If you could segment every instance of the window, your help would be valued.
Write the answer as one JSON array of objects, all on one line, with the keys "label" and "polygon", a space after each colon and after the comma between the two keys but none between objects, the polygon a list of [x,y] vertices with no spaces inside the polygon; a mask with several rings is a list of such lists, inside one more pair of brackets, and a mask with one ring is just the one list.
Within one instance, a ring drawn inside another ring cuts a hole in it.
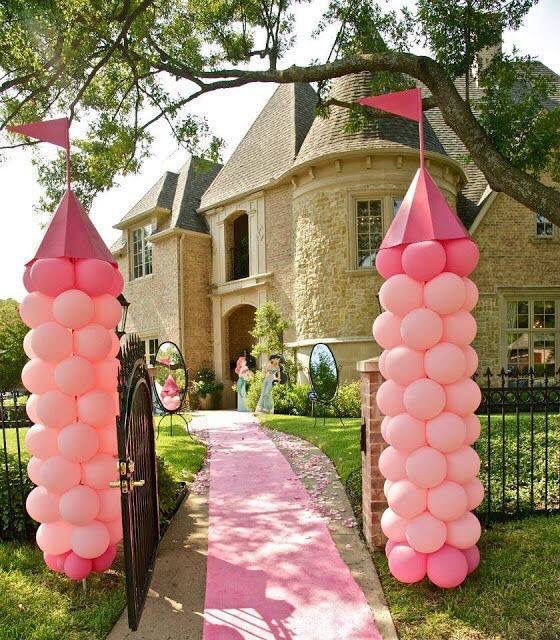
[{"label": "window", "polygon": [[152,224],[132,230],[132,278],[135,279],[152,273],[152,244],[149,239],[152,232]]},{"label": "window", "polygon": [[542,238],[553,238],[554,229],[553,224],[547,220],[544,216],[540,214],[536,214],[536,233],[537,237]]},{"label": "window", "polygon": [[156,338],[150,338],[145,340],[145,351],[147,363],[150,365],[154,364],[159,344],[159,340]]},{"label": "window", "polygon": [[356,218],[357,264],[359,268],[370,268],[374,266],[376,253],[381,243],[383,227],[382,220],[382,204],[381,200],[356,200]]},{"label": "window", "polygon": [[393,209],[392,214],[393,218],[394,218],[398,210],[401,205],[403,200],[401,199],[395,199],[394,197],[393,202]]},{"label": "window", "polygon": [[556,355],[559,332],[558,314],[560,307],[560,301],[552,299],[540,300],[519,300],[507,302],[507,318],[506,323],[507,341],[507,369],[522,376],[528,375],[531,367],[536,377],[553,376],[556,369]]}]

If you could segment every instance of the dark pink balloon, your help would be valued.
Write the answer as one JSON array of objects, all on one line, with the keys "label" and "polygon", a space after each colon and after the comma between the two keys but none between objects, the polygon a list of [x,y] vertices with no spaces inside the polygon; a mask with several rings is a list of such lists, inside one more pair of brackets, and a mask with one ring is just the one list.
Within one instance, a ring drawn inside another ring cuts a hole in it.
[{"label": "dark pink balloon", "polygon": [[124,288],[124,280],[122,275],[117,267],[114,267],[113,279],[111,289],[107,292],[116,297],[117,297],[121,294]]},{"label": "dark pink balloon", "polygon": [[418,281],[429,281],[443,271],[446,260],[446,254],[444,249],[440,242],[433,240],[422,241],[407,245],[402,255],[402,265],[406,274]]},{"label": "dark pink balloon", "polygon": [[466,237],[461,239],[449,240],[444,242],[446,257],[446,261],[445,270],[455,273],[460,276],[467,276],[475,269],[479,259],[480,254],[478,248],[474,242]]},{"label": "dark pink balloon", "polygon": [[392,276],[403,272],[401,260],[404,248],[404,246],[399,246],[390,248],[380,249],[377,253],[375,261],[375,265],[378,272],[382,277],[386,279]]},{"label": "dark pink balloon", "polygon": [[83,558],[72,552],[66,557],[64,564],[64,572],[69,579],[78,581],[87,578],[92,569],[92,561],[89,559]]},{"label": "dark pink balloon", "polygon": [[462,551],[467,561],[468,569],[468,573],[470,574],[476,570],[479,565],[480,561],[480,553],[478,548],[476,545]]},{"label": "dark pink balloon", "polygon": [[31,267],[30,276],[32,287],[36,290],[50,297],[55,297],[64,291],[73,288],[74,284],[74,266],[71,260],[67,258],[43,258],[36,261]]},{"label": "dark pink balloon", "polygon": [[427,573],[428,577],[432,583],[441,588],[453,588],[459,586],[466,578],[468,571],[468,564],[465,556],[463,552],[448,545],[444,545],[441,549],[429,555],[427,561]]},{"label": "dark pink balloon", "polygon": [[110,543],[105,552],[96,558],[92,559],[92,570],[97,573],[105,572],[112,564],[116,556],[117,550],[116,545]]},{"label": "dark pink balloon", "polygon": [[50,569],[58,573],[63,573],[64,571],[63,565],[66,558],[70,552],[65,553],[56,555],[44,553],[43,555],[45,562]]},{"label": "dark pink balloon", "polygon": [[30,274],[31,268],[32,267],[26,267],[23,274],[23,282],[25,289],[29,292],[31,292],[35,290],[35,288],[32,283]]},{"label": "dark pink balloon", "polygon": [[78,260],[75,267],[76,277],[76,288],[80,289],[92,297],[101,295],[107,293],[113,288],[114,276],[114,269],[111,264],[102,260],[92,259]]}]

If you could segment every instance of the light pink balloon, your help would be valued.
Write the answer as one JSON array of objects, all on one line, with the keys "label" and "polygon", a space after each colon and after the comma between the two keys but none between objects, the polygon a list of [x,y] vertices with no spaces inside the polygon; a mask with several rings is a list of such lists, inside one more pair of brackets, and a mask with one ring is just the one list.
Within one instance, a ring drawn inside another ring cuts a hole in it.
[{"label": "light pink balloon", "polygon": [[423,284],[411,278],[405,274],[398,274],[391,277],[384,282],[379,291],[379,297],[380,303],[383,308],[392,312],[398,316],[402,317],[412,310],[423,305]]},{"label": "light pink balloon", "polygon": [[473,281],[466,277],[463,277],[463,281],[465,285],[466,296],[465,301],[462,308],[469,313],[475,307],[478,302],[479,296],[478,288]]},{"label": "light pink balloon", "polygon": [[[384,350],[383,350],[379,356],[378,360],[378,364],[379,370],[382,376],[385,380],[389,377],[386,370],[385,366],[386,360],[387,357],[390,352],[390,350],[386,349]],[[399,331],[400,333],[400,328]]]},{"label": "light pink balloon", "polygon": [[387,540],[386,544],[385,545],[385,554],[388,559],[388,557],[393,548],[399,544],[405,544],[403,543],[399,543],[392,540]]},{"label": "light pink balloon", "polygon": [[28,398],[26,404],[26,412],[31,422],[35,423],[39,423],[40,419],[37,413],[37,404],[40,396],[36,394],[31,394]]},{"label": "light pink balloon", "polygon": [[118,452],[118,446],[116,429],[114,428],[110,429],[106,428],[102,428],[97,431],[99,439],[99,450],[101,453],[105,453],[109,455],[116,456]]},{"label": "light pink balloon", "polygon": [[29,358],[35,358],[37,357],[34,351],[33,351],[31,343],[32,339],[33,330],[30,330],[25,336],[23,342],[23,347],[24,351]]},{"label": "light pink balloon", "polygon": [[26,508],[27,512],[33,520],[42,523],[56,522],[61,519],[59,508],[59,501],[60,495],[51,493],[43,486],[37,486],[28,495],[26,501]]},{"label": "light pink balloon", "polygon": [[384,349],[390,349],[402,343],[400,328],[401,319],[391,312],[385,311],[376,317],[372,329],[373,336],[377,343]]},{"label": "light pink balloon", "polygon": [[79,464],[71,462],[60,456],[54,456],[44,461],[39,473],[40,479],[40,484],[47,488],[52,493],[62,494],[80,482],[81,473],[81,469]]},{"label": "light pink balloon", "polygon": [[463,445],[466,435],[466,426],[463,420],[456,414],[445,411],[426,423],[426,440],[430,446],[444,453],[448,453],[458,449]]},{"label": "light pink balloon", "polygon": [[70,539],[72,528],[68,523],[61,521],[41,524],[38,529],[36,535],[36,540],[39,547],[43,552],[53,555],[59,555],[70,551],[71,547]]},{"label": "light pink balloon", "polygon": [[386,499],[388,497],[388,493],[391,487],[391,486],[395,483],[391,481],[386,479],[384,482],[383,489],[383,491]]},{"label": "light pink balloon", "polygon": [[99,441],[98,432],[90,426],[79,422],[75,422],[67,426],[60,431],[58,437],[58,448],[62,456],[70,461],[82,463],[93,457],[97,452],[99,448]]},{"label": "light pink balloon", "polygon": [[37,402],[37,413],[41,423],[48,427],[58,429],[76,420],[76,402],[74,397],[63,393],[58,390],[50,390],[40,396]]},{"label": "light pink balloon", "polygon": [[77,581],[82,580],[87,578],[91,572],[92,568],[92,560],[83,558],[72,552],[64,559],[64,572],[69,579]]},{"label": "light pink balloon", "polygon": [[380,427],[380,431],[382,436],[384,440],[388,443],[387,436],[387,428],[389,423],[392,418],[389,416],[385,416],[381,422]]},{"label": "light pink balloon", "polygon": [[376,397],[377,404],[381,413],[385,415],[392,416],[405,412],[403,401],[404,388],[398,385],[393,381],[389,379],[382,383],[377,392]]},{"label": "light pink balloon", "polygon": [[399,581],[405,584],[412,584],[420,581],[425,577],[427,569],[427,556],[416,551],[407,545],[401,544],[397,544],[391,551],[388,556],[388,564],[391,574]]},{"label": "light pink balloon", "polygon": [[111,332],[101,325],[95,324],[89,324],[74,332],[74,353],[92,362],[96,362],[108,357],[111,351],[112,341]]},{"label": "light pink balloon", "polygon": [[445,478],[447,469],[446,458],[442,453],[430,447],[422,447],[409,455],[406,462],[406,473],[408,478],[419,487],[427,489],[434,487],[441,483]]},{"label": "light pink balloon", "polygon": [[31,267],[27,266],[29,267],[25,267],[24,272],[22,278],[24,286],[26,290],[26,291],[31,292],[35,290],[31,281],[30,273],[31,269]]},{"label": "light pink balloon", "polygon": [[82,291],[77,289],[71,289],[58,295],[55,299],[53,305],[53,315],[57,322],[63,326],[72,329],[78,329],[86,325],[93,320],[94,308],[94,304],[92,298]]},{"label": "light pink balloon", "polygon": [[103,326],[108,329],[115,329],[118,325],[121,319],[122,312],[122,308],[117,298],[109,294],[104,294],[93,299],[95,309],[94,322]]},{"label": "light pink balloon", "polygon": [[24,385],[31,393],[38,394],[42,394],[48,391],[56,388],[54,376],[55,367],[53,363],[46,362],[37,358],[32,358],[23,368],[21,378]]},{"label": "light pink balloon", "polygon": [[404,518],[411,519],[425,511],[427,503],[427,491],[417,486],[407,479],[403,479],[394,483],[389,490],[387,498],[389,507],[398,515]]},{"label": "light pink balloon", "polygon": [[477,369],[479,361],[478,356],[475,350],[469,345],[463,347],[463,352],[465,356],[466,361],[466,365],[465,370],[463,374],[464,377],[469,377],[473,376]]},{"label": "light pink balloon", "polygon": [[464,444],[469,445],[473,445],[480,436],[481,428],[479,417],[474,414],[469,414],[463,418],[466,426],[466,436]]},{"label": "light pink balloon", "polygon": [[461,448],[451,453],[447,454],[446,458],[447,462],[447,479],[461,484],[465,484],[471,481],[474,477],[478,475],[480,468],[480,459],[477,453],[471,447],[463,446]]},{"label": "light pink balloon", "polygon": [[468,571],[468,566],[467,561],[463,552],[448,545],[444,545],[441,549],[429,555],[427,561],[427,574],[430,581],[437,586],[441,588],[453,588],[459,586],[466,578]]},{"label": "light pink balloon", "polygon": [[118,337],[114,331],[110,331],[111,347],[109,352],[107,356],[109,358],[116,358],[120,350],[121,346],[120,341]]},{"label": "light pink balloon", "polygon": [[98,557],[106,551],[110,543],[110,534],[105,524],[95,520],[87,525],[75,526],[72,531],[71,538],[71,546],[74,553],[84,558],[91,559]]},{"label": "light pink balloon", "polygon": [[406,538],[408,543],[412,548],[421,553],[433,553],[442,547],[446,539],[447,532],[445,523],[435,517],[430,513],[426,511],[412,519],[406,529]]},{"label": "light pink balloon", "polygon": [[443,246],[438,241],[432,240],[428,240],[407,245],[402,255],[402,263],[405,273],[415,280],[422,281],[429,281],[443,271],[446,260],[446,255]]},{"label": "light pink balloon", "polygon": [[413,417],[406,413],[402,413],[391,418],[386,428],[386,439],[396,449],[407,453],[411,452],[425,445],[426,444],[425,427],[425,423]]},{"label": "light pink balloon", "polygon": [[390,540],[396,542],[406,542],[406,530],[410,521],[397,515],[392,509],[388,508],[383,513],[380,522],[383,533]]},{"label": "light pink balloon", "polygon": [[116,545],[123,539],[123,533],[122,520],[120,517],[112,521],[104,523],[107,528],[109,532],[110,538],[110,544]]},{"label": "light pink balloon", "polygon": [[462,485],[467,497],[467,506],[466,508],[469,512],[475,509],[484,501],[484,488],[480,479],[476,477]]},{"label": "light pink balloon", "polygon": [[376,255],[375,264],[377,271],[383,278],[387,279],[396,274],[403,273],[402,263],[401,260],[404,247],[402,245],[397,247],[392,247],[379,250]]},{"label": "light pink balloon", "polygon": [[50,297],[55,297],[65,290],[74,288],[74,267],[72,261],[67,258],[43,258],[38,260],[32,265],[30,273],[30,278],[34,289]]},{"label": "light pink balloon", "polygon": [[99,511],[96,517],[99,521],[105,522],[109,522],[121,517],[121,495],[119,489],[110,488],[101,490],[98,492],[99,500]]},{"label": "light pink balloon", "polygon": [[467,549],[475,545],[479,540],[481,533],[481,527],[479,521],[472,512],[468,511],[460,517],[447,523],[447,535],[446,542],[451,546],[461,549]]},{"label": "light pink balloon", "polygon": [[115,559],[117,552],[117,547],[113,544],[109,544],[107,550],[102,554],[96,558],[92,559],[92,570],[97,573],[101,573],[107,570],[112,564]]},{"label": "light pink balloon", "polygon": [[77,409],[78,417],[80,421],[96,427],[102,427],[110,422],[114,417],[114,401],[112,396],[109,392],[98,389],[95,389],[78,398],[77,405]]},{"label": "light pink balloon", "polygon": [[19,306],[19,313],[23,322],[30,328],[34,328],[45,322],[50,322],[54,321],[53,312],[53,299],[37,291],[26,295]]},{"label": "light pink balloon", "polygon": [[96,491],[90,487],[82,485],[78,485],[65,492],[60,498],[59,508],[62,519],[74,525],[84,525],[90,523],[96,518],[100,508],[100,499]]},{"label": "light pink balloon", "polygon": [[439,342],[442,336],[443,330],[443,323],[441,317],[435,312],[429,309],[423,308],[419,308],[411,311],[402,319],[400,327],[400,333],[403,342],[412,349],[421,350],[429,349]]},{"label": "light pink balloon", "polygon": [[58,388],[64,393],[77,396],[84,394],[93,388],[96,382],[95,371],[91,363],[87,360],[79,356],[70,356],[57,365],[55,370],[54,377]]},{"label": "light pink balloon", "polygon": [[64,561],[69,553],[67,552],[63,554],[55,555],[43,553],[44,560],[47,565],[49,569],[58,573],[63,573],[63,569]]},{"label": "light pink balloon", "polygon": [[478,548],[476,545],[467,549],[463,549],[462,551],[467,561],[468,569],[468,574],[473,573],[480,564],[480,553]]},{"label": "light pink balloon", "polygon": [[114,267],[112,284],[110,290],[107,292],[116,297],[117,297],[123,292],[124,286],[124,280],[122,275],[117,267]]},{"label": "light pink balloon", "polygon": [[405,467],[407,458],[406,454],[397,450],[393,447],[389,446],[382,451],[379,458],[379,468],[381,473],[385,478],[394,482],[406,477]]},{"label": "light pink balloon", "polygon": [[98,454],[86,462],[82,466],[82,482],[87,485],[95,489],[101,490],[109,488],[110,482],[118,479],[117,461],[113,457],[106,454]]},{"label": "light pink balloon", "polygon": [[479,252],[478,248],[474,242],[466,237],[461,239],[449,240],[445,241],[444,245],[446,253],[446,270],[462,276],[468,276],[475,268],[479,259]]},{"label": "light pink balloon", "polygon": [[119,360],[116,358],[107,358],[95,364],[96,387],[103,390],[114,392],[117,387],[117,379],[119,367]]},{"label": "light pink balloon", "polygon": [[441,342],[434,346],[425,353],[424,363],[426,376],[443,385],[455,382],[464,376],[467,363],[465,354],[462,348],[451,343]]},{"label": "light pink balloon", "polygon": [[407,386],[403,395],[403,403],[408,413],[419,420],[427,420],[431,419],[440,413],[444,408],[446,401],[446,395],[443,387],[433,380],[426,378],[421,378]]},{"label": "light pink balloon", "polygon": [[441,315],[447,315],[459,311],[465,302],[466,296],[466,292],[465,285],[461,277],[449,272],[445,272],[440,274],[425,284],[424,291],[424,304],[429,308]]},{"label": "light pink balloon", "polygon": [[445,408],[446,410],[457,414],[461,416],[466,416],[474,412],[480,404],[481,400],[481,392],[480,388],[472,378],[464,378],[452,384],[446,385],[445,390],[446,399]]},{"label": "light pink balloon", "polygon": [[27,465],[27,475],[35,485],[41,485],[41,472],[43,465],[44,461],[36,457],[31,457]]},{"label": "light pink balloon", "polygon": [[415,380],[425,376],[424,365],[424,353],[419,351],[414,350],[407,346],[397,346],[391,349],[387,357],[385,365],[388,376],[401,386],[406,386]]},{"label": "light pink balloon", "polygon": [[462,486],[454,482],[449,481],[445,481],[428,491],[427,502],[427,508],[432,515],[440,520],[447,522],[458,518],[464,514],[467,508],[467,496],[465,491]]},{"label": "light pink balloon", "polygon": [[31,338],[31,348],[38,358],[50,362],[57,363],[70,355],[72,351],[72,335],[70,331],[55,322],[45,322],[34,329]]},{"label": "light pink balloon", "polygon": [[443,317],[443,327],[442,340],[456,344],[460,346],[466,346],[472,342],[476,336],[477,328],[475,319],[471,314],[463,310]]},{"label": "light pink balloon", "polygon": [[109,263],[102,260],[92,259],[78,260],[75,267],[76,277],[76,288],[80,289],[89,295],[93,297],[102,295],[111,291],[114,285],[114,267]]},{"label": "light pink balloon", "polygon": [[34,424],[27,432],[25,436],[25,447],[30,454],[38,458],[45,459],[58,454],[58,448],[57,444],[58,430],[48,428],[41,424]]}]

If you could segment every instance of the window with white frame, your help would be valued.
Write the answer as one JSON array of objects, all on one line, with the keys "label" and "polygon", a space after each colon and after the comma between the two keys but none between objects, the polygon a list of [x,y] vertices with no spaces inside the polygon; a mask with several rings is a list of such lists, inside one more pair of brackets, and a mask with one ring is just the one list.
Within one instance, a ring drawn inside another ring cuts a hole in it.
[{"label": "window with white frame", "polygon": [[145,350],[146,360],[149,365],[153,365],[155,361],[159,345],[159,341],[158,338],[148,338],[144,340],[145,344]]},{"label": "window with white frame", "polygon": [[552,238],[554,233],[554,229],[553,224],[546,219],[542,214],[536,213],[536,236],[539,238]]},{"label": "window with white frame", "polygon": [[152,225],[150,224],[132,230],[132,261],[131,265],[132,279],[143,277],[152,273],[152,244],[149,239],[152,232]]},{"label": "window with white frame", "polygon": [[358,268],[372,268],[375,264],[375,257],[381,243],[383,231],[382,201],[373,199],[356,199],[356,250],[357,264]]}]

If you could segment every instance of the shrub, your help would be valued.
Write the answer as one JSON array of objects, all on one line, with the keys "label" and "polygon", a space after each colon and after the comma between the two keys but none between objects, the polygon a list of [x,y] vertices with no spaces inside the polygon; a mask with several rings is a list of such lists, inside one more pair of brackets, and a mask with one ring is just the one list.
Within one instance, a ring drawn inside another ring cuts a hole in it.
[{"label": "shrub", "polygon": [[216,375],[214,370],[208,367],[201,367],[198,371],[192,384],[193,389],[199,397],[204,397],[208,395],[215,395],[223,390],[223,383],[216,381]]},{"label": "shrub", "polygon": [[[4,536],[4,532],[17,536],[22,536],[35,530],[37,525],[26,515],[25,506],[25,501],[28,495],[35,486],[28,477],[24,464],[21,470],[22,484],[20,484],[20,467],[17,456],[13,454],[7,454],[7,463],[2,459],[0,478],[0,539]],[[6,467],[8,479],[6,481]]]},{"label": "shrub", "polygon": [[262,389],[264,379],[264,375],[262,371],[257,371],[254,376],[250,383],[247,393],[246,402],[247,408],[251,411],[255,411]]},{"label": "shrub", "polygon": [[348,417],[361,417],[361,407],[360,384],[357,380],[356,382],[340,385],[336,402],[341,415]]}]

